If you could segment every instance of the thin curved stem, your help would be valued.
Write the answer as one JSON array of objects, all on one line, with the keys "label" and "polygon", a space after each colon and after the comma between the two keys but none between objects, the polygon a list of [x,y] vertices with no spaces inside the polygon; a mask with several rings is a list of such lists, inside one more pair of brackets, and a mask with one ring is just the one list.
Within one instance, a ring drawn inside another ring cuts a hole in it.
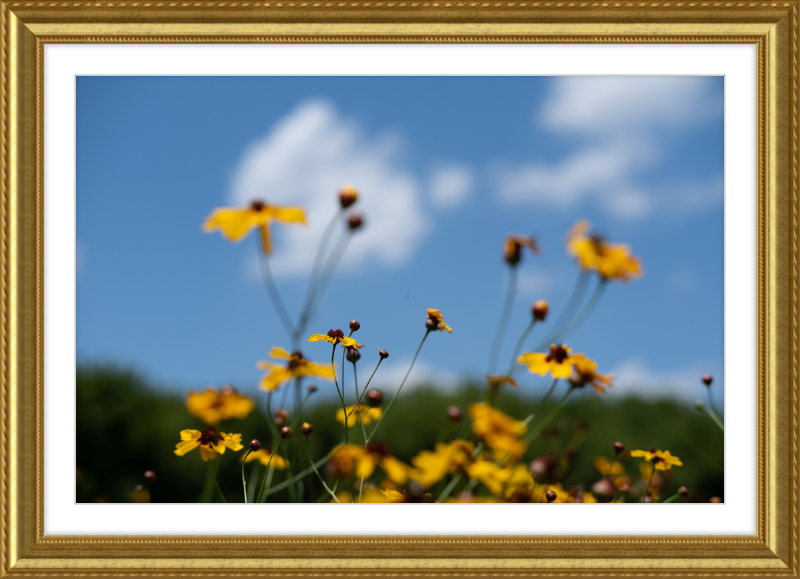
[{"label": "thin curved stem", "polygon": [[332,456],[332,452],[329,453],[314,463],[309,467],[295,475],[290,479],[285,480],[281,483],[277,484],[273,487],[267,489],[265,493],[265,497],[271,494],[279,491],[307,476],[313,472],[314,467],[320,467],[326,463]]},{"label": "thin curved stem", "polygon": [[258,256],[262,277],[271,300],[276,311],[289,336],[292,337],[294,333],[294,326],[277,288],[274,281],[269,264],[269,257],[262,254],[259,247]]},{"label": "thin curved stem", "polygon": [[377,371],[378,368],[383,360],[383,358],[379,358],[378,364],[376,366],[370,378],[366,384],[360,395],[359,395],[355,405],[347,415],[349,417],[353,413],[360,403],[370,384],[372,379]]},{"label": "thin curved stem", "polygon": [[309,306],[308,319],[310,319],[319,303],[326,290],[345,252],[347,246],[352,236],[352,231],[347,231],[339,240],[326,263]]},{"label": "thin curved stem", "polygon": [[[551,336],[555,336],[573,316],[576,309],[583,299],[587,286],[590,275],[587,269],[581,269],[571,296],[565,308],[562,312],[559,317],[553,325],[554,332]],[[552,343],[555,338],[551,337],[543,341],[543,345],[539,345],[534,349],[538,350]]]},{"label": "thin curved stem", "polygon": [[641,502],[644,503],[645,499],[648,495],[648,493],[654,473],[655,473],[655,465],[653,465],[650,476],[648,480],[648,484],[642,497],[642,498]]},{"label": "thin curved stem", "polygon": [[517,282],[517,266],[510,266],[506,296],[500,318],[491,347],[487,370],[487,374],[492,374],[495,368],[499,351],[509,320],[516,290]]},{"label": "thin curved stem", "polygon": [[525,437],[525,442],[531,442],[549,425],[562,408],[574,388],[570,387],[566,394],[563,397],[550,411],[540,423]]},{"label": "thin curved stem", "polygon": [[271,463],[273,458],[278,452],[281,443],[283,439],[278,439],[277,443],[274,450],[270,453],[270,458],[267,464],[266,469],[267,471],[263,480],[256,502],[259,503],[261,502],[262,495],[264,491],[264,486],[269,475]]},{"label": "thin curved stem", "polygon": [[393,396],[376,425],[373,429],[368,438],[367,443],[372,439],[383,420],[386,416],[393,403],[399,394],[412,370],[419,353],[426,340],[426,339],[431,332],[431,330],[427,330],[416,351],[409,368],[405,376],[398,389]]},{"label": "thin curved stem", "polygon": [[249,449],[242,460],[242,477],[244,497],[244,502],[246,503],[248,502],[247,493],[247,488],[244,470],[245,463],[247,458],[252,451],[252,449]]},{"label": "thin curved stem", "polygon": [[518,356],[525,342],[536,324],[536,319],[533,319],[523,332],[520,337],[516,345],[511,359],[509,368],[506,375],[510,377],[513,373],[516,366]]},{"label": "thin curved stem", "polygon": [[303,438],[305,438],[305,446],[311,467],[325,489],[337,503],[340,503],[334,491],[330,489],[322,477],[317,469],[315,464],[311,458],[309,445],[307,436]]},{"label": "thin curved stem", "polygon": [[594,292],[589,300],[575,318],[563,329],[553,337],[553,342],[559,342],[573,333],[589,316],[593,311],[599,302],[608,283],[607,280],[601,278],[598,283]]}]

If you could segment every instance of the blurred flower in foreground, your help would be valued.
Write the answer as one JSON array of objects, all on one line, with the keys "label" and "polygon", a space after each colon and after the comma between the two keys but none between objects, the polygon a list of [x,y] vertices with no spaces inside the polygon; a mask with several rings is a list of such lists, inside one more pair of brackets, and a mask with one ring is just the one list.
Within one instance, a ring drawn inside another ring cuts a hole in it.
[{"label": "blurred flower in foreground", "polygon": [[422,450],[411,461],[414,468],[410,477],[417,481],[425,488],[429,487],[443,479],[448,474],[455,474],[459,466],[465,468],[470,464],[474,447],[472,443],[464,440],[456,439],[449,443],[436,443],[434,451]]},{"label": "blurred flower in foreground", "polygon": [[468,410],[472,420],[472,427],[473,433],[492,449],[510,455],[516,459],[520,459],[527,449],[526,444],[518,439],[527,432],[527,427],[523,423],[484,403],[470,405]]},{"label": "blurred flower in foreground", "polygon": [[520,261],[523,247],[527,247],[534,254],[539,255],[541,251],[535,239],[529,236],[523,236],[511,234],[506,237],[504,244],[504,258],[507,263],[512,266],[516,266]]},{"label": "blurred flower in foreground", "polygon": [[344,336],[343,330],[339,329],[333,330],[333,329],[325,334],[313,334],[308,338],[307,342],[326,341],[334,344],[341,343],[344,348],[349,346],[359,348],[364,347],[354,339]]},{"label": "blurred flower in foreground", "polygon": [[662,451],[655,449],[651,449],[650,451],[638,450],[631,451],[631,457],[642,457],[648,462],[652,462],[654,465],[656,470],[670,470],[673,465],[678,466],[682,466],[683,464],[678,457],[674,456],[673,457],[669,451]]},{"label": "blurred flower in foreground", "polygon": [[314,376],[326,379],[334,379],[334,372],[331,367],[318,364],[305,360],[301,352],[294,352],[290,354],[280,347],[273,347],[270,353],[271,358],[288,360],[286,366],[272,362],[262,361],[257,362],[257,367],[262,370],[270,370],[262,378],[259,384],[260,388],[270,391],[274,391],[284,383],[294,378],[309,376]]},{"label": "blurred flower in foreground", "polygon": [[253,201],[248,208],[219,208],[214,210],[203,225],[203,229],[206,233],[221,230],[223,236],[232,241],[237,242],[248,234],[250,230],[256,227],[260,230],[264,254],[270,254],[272,250],[269,228],[269,223],[274,220],[285,223],[306,223],[304,209],[297,207],[279,207],[270,205],[262,201]]},{"label": "blurred flower in foreground", "polygon": [[245,463],[248,463],[257,460],[264,466],[269,466],[272,468],[279,470],[285,470],[290,465],[289,461],[278,454],[274,454],[268,449],[262,448],[259,450],[254,452],[250,452],[245,459]]},{"label": "blurred flower in foreground", "polygon": [[225,385],[218,391],[212,388],[208,388],[202,392],[189,392],[186,402],[187,411],[207,424],[215,427],[219,422],[231,419],[244,419],[256,407],[253,400],[237,392],[235,388]]},{"label": "blurred flower in foreground", "polygon": [[213,460],[217,454],[224,454],[226,447],[234,451],[242,450],[243,446],[241,443],[241,434],[228,434],[221,432],[218,433],[214,428],[207,428],[202,431],[188,429],[180,431],[181,441],[176,446],[174,453],[179,456],[183,456],[190,451],[199,446],[200,450],[201,456],[204,461]]},{"label": "blurred flower in foreground", "polygon": [[[358,422],[360,418],[364,425],[368,425],[374,420],[380,419],[382,412],[381,408],[377,407],[371,407],[363,403],[359,403],[357,410],[355,405],[347,407],[347,427],[350,428],[355,426]],[[345,410],[341,408],[336,411],[336,420],[344,425],[345,419]]]},{"label": "blurred flower in foreground", "polygon": [[571,354],[571,349],[564,345],[559,345],[551,344],[549,354],[534,352],[528,352],[519,357],[518,361],[522,364],[528,365],[530,372],[544,376],[549,372],[555,378],[567,378],[573,373],[573,364],[580,360],[585,360],[584,354]]},{"label": "blurred flower in foreground", "polygon": [[445,323],[442,315],[438,309],[427,309],[427,314],[426,327],[431,331],[437,330],[442,331],[446,330],[450,333],[452,333],[451,328]]},{"label": "blurred flower in foreground", "polygon": [[601,236],[596,234],[589,234],[590,224],[589,220],[579,220],[568,233],[566,241],[568,253],[577,258],[579,263],[584,269],[596,271],[605,280],[618,280],[626,282],[633,278],[641,278],[642,272],[640,259],[631,255],[628,245],[608,242]]},{"label": "blurred flower in foreground", "polygon": [[403,485],[408,479],[409,467],[389,454],[388,446],[382,443],[371,442],[365,447],[351,444],[339,446],[333,451],[332,460],[335,464],[340,475],[346,477],[353,473],[356,478],[368,479],[373,473],[376,466],[380,466],[392,482]]},{"label": "blurred flower in foreground", "polygon": [[569,380],[573,387],[581,388],[588,384],[600,393],[605,393],[606,388],[612,386],[613,374],[603,375],[596,371],[597,363],[587,358],[579,358],[574,361],[574,370]]}]

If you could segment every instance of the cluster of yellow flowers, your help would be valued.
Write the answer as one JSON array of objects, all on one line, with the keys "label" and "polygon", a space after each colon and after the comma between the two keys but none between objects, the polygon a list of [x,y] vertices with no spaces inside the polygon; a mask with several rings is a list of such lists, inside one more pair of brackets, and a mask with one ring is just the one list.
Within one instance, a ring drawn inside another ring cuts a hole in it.
[{"label": "cluster of yellow flowers", "polygon": [[[460,407],[449,407],[445,429],[432,449],[422,449],[407,463],[393,456],[388,445],[373,438],[403,387],[405,378],[385,408],[383,394],[369,385],[388,352],[380,350],[378,364],[363,389],[358,386],[356,368],[363,346],[352,336],[361,326],[353,319],[348,336],[340,328],[308,336],[307,343],[331,343],[331,363],[312,362],[300,351],[298,342],[340,256],[333,256],[324,264],[328,244],[338,223],[344,217],[343,236],[351,235],[364,224],[361,215],[344,212],[359,199],[359,192],[348,186],[339,193],[339,210],[322,237],[305,305],[296,323],[291,320],[269,275],[268,259],[273,249],[269,227],[272,222],[306,224],[305,212],[299,207],[277,207],[258,200],[243,208],[217,208],[204,223],[204,231],[218,231],[235,243],[255,228],[260,232],[260,257],[267,262],[263,271],[274,302],[293,343],[292,352],[277,346],[269,350],[270,361],[259,361],[256,366],[264,372],[258,386],[265,392],[272,449],[255,439],[240,457],[244,502],[262,502],[282,487],[292,490],[300,480],[314,472],[331,502],[585,502],[659,501],[664,485],[664,472],[682,464],[679,458],[659,449],[628,451],[622,443],[615,443],[613,458],[599,457],[594,463],[602,478],[590,487],[563,488],[558,476],[564,466],[562,458],[545,453],[528,464],[523,461],[532,441],[546,432],[572,392],[588,385],[601,394],[612,386],[614,375],[599,373],[597,363],[581,353],[575,353],[562,340],[579,326],[595,307],[608,281],[628,282],[643,275],[640,261],[625,244],[611,243],[591,232],[588,221],[578,221],[565,237],[567,253],[575,258],[582,276],[575,297],[540,346],[525,352],[521,351],[534,326],[547,320],[550,306],[541,299],[531,307],[531,322],[519,340],[506,373],[493,373],[516,287],[516,273],[525,247],[534,255],[541,253],[535,238],[510,234],[504,242],[503,257],[510,269],[508,294],[492,349],[484,396],[467,407],[468,421]],[[228,386],[188,394],[186,410],[208,426],[203,430],[182,430],[174,452],[179,457],[198,447],[203,461],[212,461],[229,450],[236,452],[245,449],[241,434],[221,432],[216,427],[227,420],[244,418],[255,409],[254,401]],[[301,382],[308,377],[334,381],[341,405],[334,417],[343,429],[343,441],[322,458],[313,459],[307,442],[315,427],[302,419],[303,406],[317,387],[309,385],[307,395],[301,400]],[[552,387],[527,418],[519,419],[500,411],[494,403],[506,387],[518,388],[517,370],[527,367],[531,374],[553,378]],[[425,333],[408,370],[407,378],[427,337],[434,332],[453,331],[437,308],[426,310]],[[272,395],[283,387],[284,401],[291,382],[296,385],[293,419],[286,409],[271,410]],[[345,360],[352,364],[356,398],[348,403],[344,388]],[[597,290],[578,312],[587,275],[597,275]],[[643,458],[637,477],[627,476],[623,463],[633,457]],[[244,466],[255,461],[267,468],[262,478],[254,470],[248,487]],[[568,387],[561,399],[542,413],[560,383]],[[284,482],[271,488],[272,474],[276,471],[287,471]],[[682,486],[679,493],[660,502],[671,502],[688,493]],[[297,429],[306,443],[291,441]],[[335,355],[341,350],[341,369],[337,372]],[[461,429],[456,437],[446,437],[453,427]],[[216,489],[216,465],[209,472]]]}]

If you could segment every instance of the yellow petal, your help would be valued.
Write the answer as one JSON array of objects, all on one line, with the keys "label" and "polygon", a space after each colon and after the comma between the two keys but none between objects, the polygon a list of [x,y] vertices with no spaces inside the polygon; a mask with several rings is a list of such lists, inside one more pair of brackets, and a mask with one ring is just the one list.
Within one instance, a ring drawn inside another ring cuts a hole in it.
[{"label": "yellow petal", "polygon": [[313,334],[308,338],[307,342],[325,341],[333,343],[334,339],[327,335],[323,334]]},{"label": "yellow petal", "polygon": [[260,224],[262,218],[255,212],[248,208],[218,208],[207,219],[203,226],[204,232],[212,232],[218,230],[222,232],[223,236],[232,241],[237,242],[242,238],[254,227]]},{"label": "yellow petal", "polygon": [[197,430],[189,429],[185,429],[180,432],[180,436],[182,441],[195,440],[199,440],[201,436],[201,432]]},{"label": "yellow petal", "polygon": [[273,347],[270,352],[269,356],[273,358],[286,359],[288,360],[291,359],[291,355],[287,351],[282,348],[278,347]]},{"label": "yellow petal", "polygon": [[275,368],[271,373],[264,376],[259,384],[259,388],[269,391],[275,391],[279,386],[293,377],[292,372],[285,368]]},{"label": "yellow petal", "polygon": [[306,219],[305,214],[303,209],[298,207],[282,207],[269,206],[267,209],[273,219],[286,223],[297,223],[306,224]]},{"label": "yellow petal", "polygon": [[572,365],[566,361],[563,363],[551,363],[551,373],[554,378],[568,378],[572,373]]},{"label": "yellow petal", "polygon": [[356,478],[362,478],[367,479],[371,476],[374,471],[375,463],[371,455],[366,454],[357,462],[355,474]]},{"label": "yellow petal", "polygon": [[394,457],[386,456],[380,462],[381,467],[392,481],[400,485],[405,484],[408,478],[409,472],[409,467]]},{"label": "yellow petal", "polygon": [[195,440],[186,440],[176,444],[176,448],[174,451],[175,454],[179,456],[183,456],[190,451],[199,446],[199,442]]},{"label": "yellow petal", "polygon": [[[204,461],[212,460],[216,458],[217,452],[213,449],[202,444],[200,447],[201,456]],[[224,452],[224,446],[223,449]]]}]

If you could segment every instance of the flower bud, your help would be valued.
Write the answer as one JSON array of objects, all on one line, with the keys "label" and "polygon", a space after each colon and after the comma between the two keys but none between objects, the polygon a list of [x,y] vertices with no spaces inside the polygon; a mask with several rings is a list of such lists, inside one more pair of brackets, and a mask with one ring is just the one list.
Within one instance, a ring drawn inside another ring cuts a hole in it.
[{"label": "flower bud", "polygon": [[278,409],[274,411],[274,423],[277,425],[281,425],[285,423],[289,420],[290,415],[288,411],[283,409]]},{"label": "flower bud", "polygon": [[556,492],[555,492],[551,490],[547,490],[545,494],[546,494],[546,498],[548,502],[549,503],[554,502],[552,501],[556,500],[557,496]]},{"label": "flower bud", "polygon": [[292,437],[293,436],[293,432],[291,428],[287,426],[283,427],[280,431],[280,435],[282,439],[287,439]]},{"label": "flower bud", "polygon": [[361,357],[361,355],[357,348],[349,345],[346,349],[346,358],[349,362],[354,363],[358,361]]},{"label": "flower bud", "polygon": [[713,381],[713,377],[709,374],[706,374],[701,377],[701,381],[707,386],[711,386],[711,385]]},{"label": "flower bud", "polygon": [[379,390],[374,388],[367,391],[366,396],[366,400],[369,405],[373,407],[380,406],[384,398],[383,393]]},{"label": "flower bud", "polygon": [[380,350],[379,353],[379,355],[381,359],[385,359],[389,357],[389,355],[388,351],[384,350]]},{"label": "flower bud", "polygon": [[151,470],[147,470],[144,474],[144,478],[149,482],[154,482],[158,479],[155,472]]},{"label": "flower bud", "polygon": [[358,196],[357,190],[353,187],[348,185],[341,190],[339,194],[339,198],[340,204],[343,209],[347,208],[354,204],[357,200]]},{"label": "flower bud", "polygon": [[463,418],[463,411],[458,406],[452,405],[447,408],[447,415],[449,420],[454,423],[459,423]]},{"label": "flower bud", "polygon": [[347,217],[347,223],[348,227],[351,231],[355,231],[363,226],[363,219],[361,215],[357,213],[354,213]]},{"label": "flower bud", "polygon": [[300,430],[300,431],[303,435],[307,436],[309,435],[313,432],[314,426],[307,422],[305,422],[301,425]]},{"label": "flower bud", "polygon": [[688,496],[689,492],[687,488],[685,486],[681,486],[678,490],[678,492],[681,496],[685,497]]},{"label": "flower bud", "polygon": [[539,300],[533,304],[531,311],[532,311],[533,318],[537,321],[543,321],[546,319],[548,311],[548,302],[544,300]]},{"label": "flower bud", "polygon": [[618,454],[622,452],[625,448],[624,444],[618,441],[616,442],[615,442],[613,446],[616,453]]},{"label": "flower bud", "polygon": [[253,439],[250,443],[249,447],[252,452],[256,452],[261,449],[261,444],[259,440],[255,439]]},{"label": "flower bud", "polygon": [[594,483],[591,489],[593,494],[604,499],[611,499],[613,496],[615,491],[615,487],[613,483],[607,478],[603,478]]},{"label": "flower bud", "polygon": [[314,393],[318,391],[318,387],[315,385],[312,384],[308,385],[307,389],[309,393]]},{"label": "flower bud", "polygon": [[705,408],[703,403],[701,400],[697,400],[695,403],[695,409],[702,412]]},{"label": "flower bud", "polygon": [[427,330],[431,331],[435,331],[438,327],[439,323],[438,320],[437,320],[433,318],[429,317],[427,318],[426,319],[425,326]]},{"label": "flower bud", "polygon": [[350,323],[350,328],[352,332],[358,331],[361,327],[359,322],[356,320],[352,320]]}]

